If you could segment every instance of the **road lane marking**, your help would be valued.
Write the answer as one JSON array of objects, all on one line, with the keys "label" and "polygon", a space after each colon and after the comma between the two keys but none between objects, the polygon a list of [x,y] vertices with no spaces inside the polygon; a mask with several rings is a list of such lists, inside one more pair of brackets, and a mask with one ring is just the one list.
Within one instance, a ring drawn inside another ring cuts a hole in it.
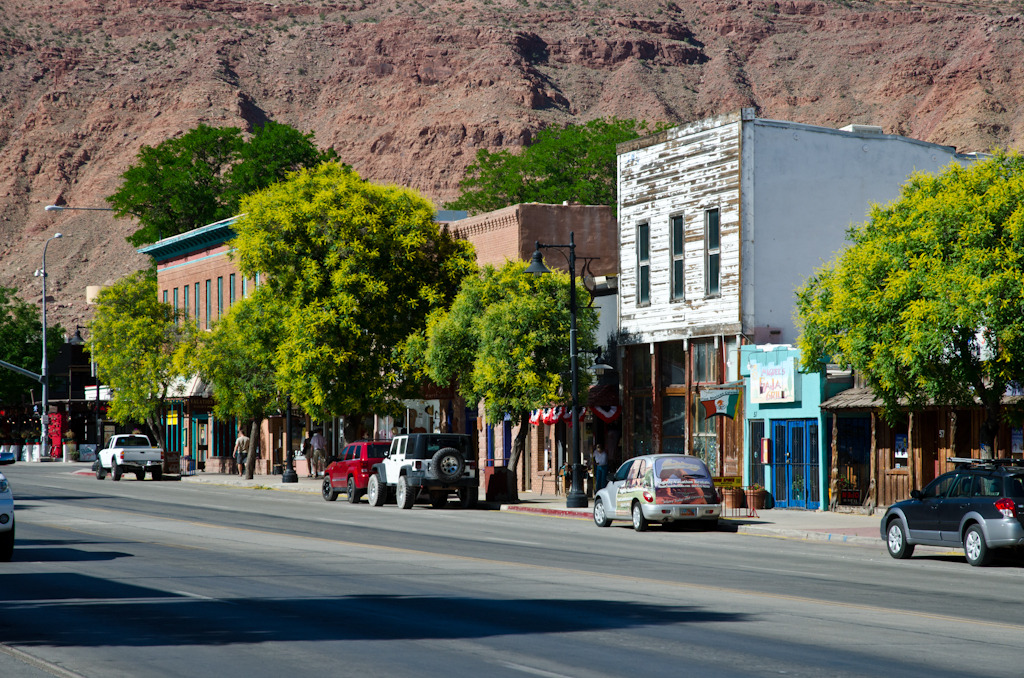
[{"label": "road lane marking", "polygon": [[557,673],[531,667],[510,662],[498,662],[499,664],[511,669],[525,673],[543,677],[546,678],[574,678],[565,674]]},{"label": "road lane marking", "polygon": [[516,544],[536,546],[542,546],[542,544],[538,542],[527,541],[492,537],[484,537],[485,540],[495,542]]},{"label": "road lane marking", "polygon": [[237,603],[219,598],[207,596],[200,594],[183,591],[173,590],[169,592],[191,598],[215,602],[231,605],[237,605]]},{"label": "road lane marking", "polygon": [[0,643],[0,652],[4,653],[13,658],[58,677],[59,678],[85,678],[84,676],[37,657],[12,646]]}]

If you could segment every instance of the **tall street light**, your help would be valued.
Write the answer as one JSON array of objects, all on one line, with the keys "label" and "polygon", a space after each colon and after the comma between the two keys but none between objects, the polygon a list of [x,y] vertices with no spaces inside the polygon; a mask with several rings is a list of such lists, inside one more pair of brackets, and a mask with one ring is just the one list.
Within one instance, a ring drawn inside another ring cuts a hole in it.
[{"label": "tall street light", "polygon": [[46,289],[46,254],[49,242],[64,237],[59,231],[45,242],[42,260],[42,268],[35,271],[34,275],[42,278],[42,350],[41,373],[42,395],[41,432],[42,432],[40,458],[49,457],[48,377],[47,338],[46,299],[47,294]]},{"label": "tall street light", "polygon": [[[75,207],[64,205],[48,205],[44,207],[44,211],[64,211],[68,210],[83,211],[101,211],[113,212],[118,211],[114,208],[96,207]],[[137,218],[141,220],[141,216],[133,212],[125,212]],[[158,228],[158,235],[157,239],[161,240],[161,234]]]},{"label": "tall street light", "polygon": [[526,272],[539,276],[550,272],[543,262],[542,249],[568,249],[569,253],[568,260],[571,279],[570,292],[570,347],[572,402],[572,417],[571,488],[566,497],[566,508],[587,508],[588,500],[583,487],[583,471],[580,454],[580,435],[578,379],[577,369],[578,361],[577,332],[577,305],[575,281],[576,255],[575,251],[574,232],[571,232],[569,245],[552,245],[535,242],[535,251]]}]

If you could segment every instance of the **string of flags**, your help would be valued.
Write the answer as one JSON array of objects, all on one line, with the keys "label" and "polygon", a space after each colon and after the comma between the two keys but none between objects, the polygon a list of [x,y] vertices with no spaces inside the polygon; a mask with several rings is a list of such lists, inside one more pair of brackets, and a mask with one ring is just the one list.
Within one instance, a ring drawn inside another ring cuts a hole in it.
[{"label": "string of flags", "polygon": [[[553,406],[555,407],[537,409],[532,411],[529,418],[530,424],[535,425],[545,424],[552,425],[562,421],[572,427],[572,408],[564,406]],[[621,408],[617,406],[603,407],[599,406],[579,407],[579,420],[582,421],[588,411],[606,423],[610,423],[621,416]]]}]

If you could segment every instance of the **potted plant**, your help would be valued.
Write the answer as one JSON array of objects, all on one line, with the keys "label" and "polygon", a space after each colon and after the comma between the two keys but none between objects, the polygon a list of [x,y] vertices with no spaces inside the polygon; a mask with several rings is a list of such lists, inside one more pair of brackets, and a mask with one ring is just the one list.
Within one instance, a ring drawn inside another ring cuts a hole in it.
[{"label": "potted plant", "polygon": [[730,487],[717,488],[721,496],[723,505],[725,509],[737,509],[745,507],[745,496],[742,488]]},{"label": "potted plant", "polygon": [[763,486],[755,483],[751,485],[747,488],[745,493],[747,506],[755,510],[760,510],[764,509],[767,492]]}]

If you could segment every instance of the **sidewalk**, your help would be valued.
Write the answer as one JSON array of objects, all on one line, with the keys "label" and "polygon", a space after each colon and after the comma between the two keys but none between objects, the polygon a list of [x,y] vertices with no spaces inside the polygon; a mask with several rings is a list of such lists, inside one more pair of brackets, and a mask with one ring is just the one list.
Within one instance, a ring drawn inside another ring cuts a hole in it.
[{"label": "sidewalk", "polygon": [[251,480],[247,480],[238,475],[213,473],[209,474],[199,472],[194,475],[181,477],[181,481],[185,483],[197,483],[262,490],[273,490],[320,494],[323,481],[322,477],[317,479],[300,476],[297,483],[282,483],[280,475],[257,475]]},{"label": "sidewalk", "polygon": [[[748,517],[746,509],[741,509],[738,516],[723,516],[719,524],[726,530],[743,534],[856,544],[884,548],[884,543],[879,534],[879,524],[884,511],[876,511],[874,516],[859,514],[780,509],[758,511],[758,517]],[[592,520],[593,501],[589,500],[587,509],[566,509],[564,496],[535,496],[530,493],[520,493],[520,504],[502,504],[501,511],[586,520]]]}]

